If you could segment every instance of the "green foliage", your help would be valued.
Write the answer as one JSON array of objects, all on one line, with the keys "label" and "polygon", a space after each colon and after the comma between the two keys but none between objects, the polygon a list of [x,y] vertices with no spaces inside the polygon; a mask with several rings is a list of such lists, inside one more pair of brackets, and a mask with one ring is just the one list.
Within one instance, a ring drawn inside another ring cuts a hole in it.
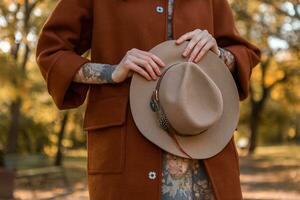
[{"label": "green foliage", "polygon": [[287,131],[291,124],[291,121],[292,113],[286,110],[285,106],[279,102],[274,101],[270,100],[268,104],[268,105],[263,113],[263,117],[262,120],[263,122],[260,131],[259,140],[261,144],[271,144],[278,143],[287,142]]}]

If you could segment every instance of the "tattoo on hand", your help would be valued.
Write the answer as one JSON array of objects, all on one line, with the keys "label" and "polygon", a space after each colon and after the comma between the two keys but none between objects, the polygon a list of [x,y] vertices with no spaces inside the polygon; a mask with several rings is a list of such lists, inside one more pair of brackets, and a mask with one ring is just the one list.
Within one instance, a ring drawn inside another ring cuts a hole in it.
[{"label": "tattoo on hand", "polygon": [[95,63],[85,63],[78,71],[75,76],[74,80],[75,82],[90,83],[96,84],[107,83],[115,83],[112,78],[112,75],[115,69],[116,69],[116,65],[105,64]]}]

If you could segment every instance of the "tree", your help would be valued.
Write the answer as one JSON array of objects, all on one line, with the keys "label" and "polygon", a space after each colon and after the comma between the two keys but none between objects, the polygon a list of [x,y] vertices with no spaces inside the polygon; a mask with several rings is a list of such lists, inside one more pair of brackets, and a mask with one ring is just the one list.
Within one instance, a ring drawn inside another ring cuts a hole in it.
[{"label": "tree", "polygon": [[30,34],[34,34],[36,26],[37,25],[32,23],[33,12],[37,5],[42,2],[42,0],[28,1],[30,0],[18,1],[7,1],[1,1],[0,6],[2,16],[5,21],[6,25],[1,34],[2,40],[8,41],[10,48],[10,55],[12,62],[13,60],[15,75],[10,77],[5,77],[10,80],[10,82],[16,90],[14,98],[11,102],[10,107],[10,123],[8,129],[6,151],[6,153],[16,153],[17,149],[17,145],[19,129],[20,117],[20,109],[22,105],[22,91],[26,85],[25,83],[27,78],[27,67],[29,58],[32,51],[33,46],[29,40]]},{"label": "tree", "polygon": [[58,134],[57,151],[55,161],[54,165],[55,164],[57,166],[61,166],[62,164],[63,153],[62,152],[62,143],[65,133],[65,128],[67,123],[68,117],[68,112],[65,112],[63,116],[63,118],[61,122],[61,126],[60,130]]},{"label": "tree", "polygon": [[[256,79],[252,79],[250,86],[250,113],[249,120],[250,138],[249,153],[253,153],[257,144],[257,134],[262,121],[261,117],[271,93],[278,85],[287,83],[291,78],[300,74],[298,67],[299,51],[299,31],[299,27],[295,24],[299,22],[299,2],[295,1],[283,1],[279,0],[275,1],[271,0],[256,1],[236,0],[232,5],[236,11],[237,17],[245,35],[250,41],[256,41],[255,43],[260,46],[263,53],[261,64],[255,68],[257,74],[259,74]],[[280,41],[286,45],[285,48],[273,46],[271,40]],[[287,29],[287,25],[291,25],[289,30]],[[295,22],[293,27],[291,22]]]}]

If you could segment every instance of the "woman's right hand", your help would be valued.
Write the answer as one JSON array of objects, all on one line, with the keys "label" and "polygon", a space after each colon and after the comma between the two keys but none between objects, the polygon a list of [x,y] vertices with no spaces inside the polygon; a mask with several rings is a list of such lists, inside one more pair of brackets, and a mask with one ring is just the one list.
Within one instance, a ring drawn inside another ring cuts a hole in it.
[{"label": "woman's right hand", "polygon": [[131,48],[133,49],[129,50],[117,66],[112,75],[112,78],[114,82],[118,83],[123,81],[127,78],[131,76],[132,76],[133,72],[136,72],[148,80],[152,80],[150,79],[156,80],[158,76],[161,76],[160,67],[165,67],[165,63],[157,56],[154,54],[150,52],[141,50],[135,48]]}]

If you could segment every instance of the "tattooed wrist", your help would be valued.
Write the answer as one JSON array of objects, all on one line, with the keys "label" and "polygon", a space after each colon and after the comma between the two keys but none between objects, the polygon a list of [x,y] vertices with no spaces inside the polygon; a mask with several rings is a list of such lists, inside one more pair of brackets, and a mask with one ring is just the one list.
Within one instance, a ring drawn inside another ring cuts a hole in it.
[{"label": "tattooed wrist", "polygon": [[229,51],[220,47],[218,47],[219,51],[220,51],[220,55],[219,56],[224,62],[232,73],[234,71],[235,63],[235,58],[233,54]]},{"label": "tattooed wrist", "polygon": [[116,68],[117,65],[104,64],[98,63],[85,63],[79,70],[76,74],[74,80],[76,82],[89,83],[94,84],[111,83],[115,83],[113,79],[112,78],[112,74]]}]

